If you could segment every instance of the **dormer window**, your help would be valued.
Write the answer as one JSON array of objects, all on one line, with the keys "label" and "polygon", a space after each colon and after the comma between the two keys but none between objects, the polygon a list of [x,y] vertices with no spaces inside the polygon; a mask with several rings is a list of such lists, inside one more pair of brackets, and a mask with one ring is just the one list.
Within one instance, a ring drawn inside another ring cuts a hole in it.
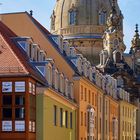
[{"label": "dormer window", "polygon": [[27,52],[28,46],[28,42],[26,41],[18,41],[18,43],[21,47],[23,50]]},{"label": "dormer window", "polygon": [[69,9],[69,24],[72,25],[76,25],[76,18],[77,14],[75,9],[71,9],[70,11]]},{"label": "dormer window", "polygon": [[46,73],[45,72],[45,66],[36,66],[36,67],[41,74],[45,77]]},{"label": "dormer window", "polygon": [[106,23],[107,14],[105,10],[101,11],[99,13],[99,25],[105,25]]}]

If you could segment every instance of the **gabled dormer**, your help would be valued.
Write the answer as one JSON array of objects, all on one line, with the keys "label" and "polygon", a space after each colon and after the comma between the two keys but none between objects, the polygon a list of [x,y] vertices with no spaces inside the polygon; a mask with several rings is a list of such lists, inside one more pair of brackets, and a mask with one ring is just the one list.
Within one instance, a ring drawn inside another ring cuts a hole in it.
[{"label": "gabled dormer", "polygon": [[42,51],[39,45],[34,43],[32,39],[33,38],[27,37],[16,37],[12,39],[14,40],[14,41],[18,46],[19,47],[28,55],[30,61],[33,62],[42,62],[46,60],[46,56],[47,56],[45,51],[43,49]]}]

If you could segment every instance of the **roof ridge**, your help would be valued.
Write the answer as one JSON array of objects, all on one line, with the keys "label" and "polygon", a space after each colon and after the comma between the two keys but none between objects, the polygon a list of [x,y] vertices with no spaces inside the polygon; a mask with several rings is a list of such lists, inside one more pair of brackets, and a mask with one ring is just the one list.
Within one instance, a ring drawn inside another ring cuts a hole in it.
[{"label": "roof ridge", "polygon": [[0,15],[4,15],[15,14],[20,14],[29,13],[26,11],[22,12],[14,12],[10,13],[12,12],[8,13],[10,12],[4,13],[0,13]]}]

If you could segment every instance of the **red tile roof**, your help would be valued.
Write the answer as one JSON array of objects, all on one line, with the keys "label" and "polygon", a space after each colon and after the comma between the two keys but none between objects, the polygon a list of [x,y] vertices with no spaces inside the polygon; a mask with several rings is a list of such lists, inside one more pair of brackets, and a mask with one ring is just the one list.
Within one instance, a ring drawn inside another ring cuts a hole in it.
[{"label": "red tile roof", "polygon": [[26,53],[22,52],[22,50],[17,46],[15,44],[11,38],[16,37],[18,36],[13,32],[5,25],[0,21],[0,32],[4,39],[11,48],[12,50],[18,58],[24,67],[26,71],[27,70],[28,71],[28,75],[32,76],[35,79],[41,82],[41,83],[45,83],[46,81],[44,77],[38,72],[37,71],[32,65],[29,60],[29,58]]}]

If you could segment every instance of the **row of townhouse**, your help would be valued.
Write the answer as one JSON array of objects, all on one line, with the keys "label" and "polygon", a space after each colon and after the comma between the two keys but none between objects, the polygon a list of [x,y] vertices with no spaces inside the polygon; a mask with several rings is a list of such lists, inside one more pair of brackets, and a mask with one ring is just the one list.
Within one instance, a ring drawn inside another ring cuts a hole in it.
[{"label": "row of townhouse", "polygon": [[0,56],[1,61],[0,71],[1,89],[0,96],[2,100],[0,102],[0,110],[2,115],[0,117],[0,140],[54,140],[58,139],[63,140],[134,140],[136,136],[136,106],[130,103],[130,94],[121,87],[120,88],[121,79],[115,79],[109,75],[105,75],[97,68],[92,66],[81,54],[77,54],[73,47],[69,47],[67,43],[62,46],[61,37],[52,35],[37,21],[29,14],[26,12],[21,13],[2,14],[1,30],[1,45],[2,52]]}]

